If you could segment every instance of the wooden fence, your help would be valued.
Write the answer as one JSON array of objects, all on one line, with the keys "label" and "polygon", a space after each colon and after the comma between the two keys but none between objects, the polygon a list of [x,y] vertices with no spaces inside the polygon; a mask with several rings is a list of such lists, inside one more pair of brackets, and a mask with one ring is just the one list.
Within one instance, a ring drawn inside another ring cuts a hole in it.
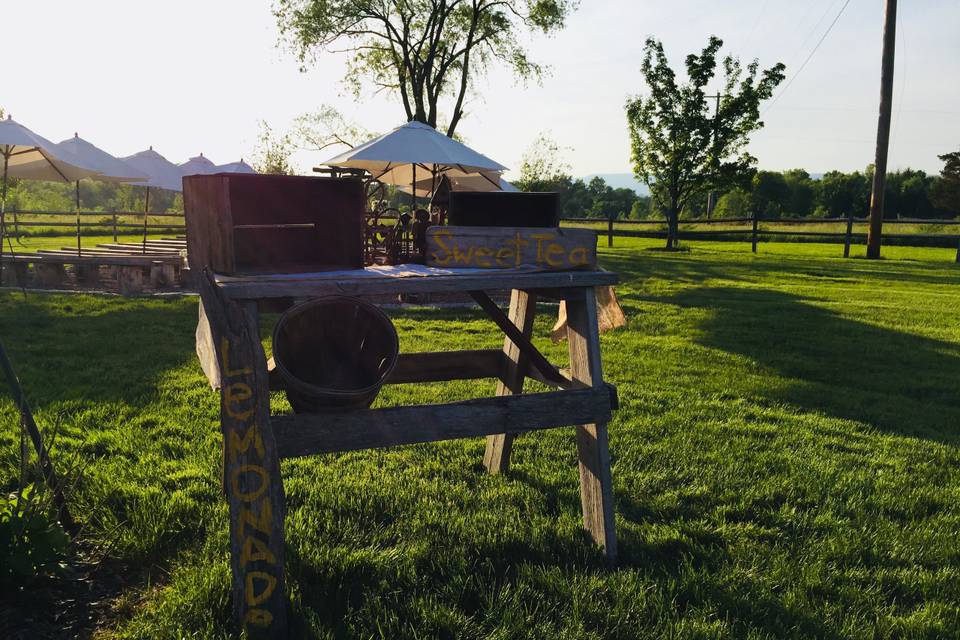
[{"label": "wooden fence", "polygon": [[[760,242],[792,241],[818,241],[842,244],[844,257],[849,257],[851,244],[865,244],[867,232],[855,230],[855,226],[868,223],[867,218],[790,218],[770,219],[749,216],[748,218],[683,219],[678,222],[680,239],[750,242],[754,254]],[[35,210],[8,210],[6,221],[7,233],[14,236],[32,235],[29,230],[71,228],[78,244],[83,233],[96,229],[112,234],[115,243],[122,230],[139,229],[144,241],[150,232],[185,233],[185,226],[183,213],[105,212],[66,212]],[[926,246],[957,247],[955,261],[960,263],[960,220],[906,219],[885,219],[884,242],[908,246]],[[608,246],[612,247],[614,237],[666,238],[667,233],[665,220],[628,220],[593,218],[566,218],[561,221],[562,226],[587,226],[606,233]],[[958,233],[898,233],[890,229],[900,225],[956,227]],[[781,227],[802,227],[806,225],[837,225],[838,231],[810,230],[787,228],[774,229],[764,228],[765,224]],[[733,228],[703,229],[704,226],[741,227]]]},{"label": "wooden fence", "polygon": [[[793,218],[767,219],[756,217],[747,218],[683,219],[679,221],[679,239],[751,242],[752,253],[757,253],[757,243],[779,241],[819,241],[843,243],[843,257],[849,257],[851,244],[864,244],[867,236],[866,231],[855,231],[855,225],[868,223],[868,218]],[[960,225],[960,220],[911,219],[901,218],[884,220],[883,242],[907,246],[926,246],[957,247],[955,261],[960,264],[960,233],[890,233],[890,226],[905,225],[956,227]],[[564,218],[560,225],[573,227],[586,225],[606,232],[608,246],[612,248],[614,237],[667,238],[666,220],[629,220],[593,218]],[[811,225],[838,225],[841,230],[836,231],[788,229],[764,229],[764,223],[784,227]],[[711,229],[690,229],[703,226],[743,226],[743,228]]]},{"label": "wooden fence", "polygon": [[[185,233],[184,213],[135,212],[127,211],[89,211],[71,212],[40,210],[25,210],[13,209],[6,211],[5,227],[7,235],[16,237],[35,235],[47,235],[42,230],[73,229],[78,244],[85,229],[88,234],[95,229],[105,233],[112,233],[114,242],[118,242],[118,237],[122,230],[137,230],[141,232],[144,242],[149,232],[164,232]],[[54,233],[49,235],[58,236],[62,234]],[[156,222],[158,218],[164,222]]]}]

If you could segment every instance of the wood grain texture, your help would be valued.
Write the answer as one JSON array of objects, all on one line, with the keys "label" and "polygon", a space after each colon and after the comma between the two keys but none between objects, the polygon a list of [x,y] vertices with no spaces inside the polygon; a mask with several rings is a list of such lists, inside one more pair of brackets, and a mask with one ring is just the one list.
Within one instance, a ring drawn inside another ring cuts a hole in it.
[{"label": "wood grain texture", "polygon": [[605,386],[574,391],[549,392],[484,398],[444,404],[395,407],[323,414],[305,414],[274,416],[272,420],[281,458],[394,446],[490,435],[506,432],[522,432],[593,421],[608,421],[611,414],[611,393]]},{"label": "wood grain texture", "polygon": [[[496,396],[521,394],[528,367],[528,358],[514,341],[505,336],[502,353],[503,361],[503,372],[501,381],[497,383]],[[536,295],[515,289],[511,293],[509,312],[509,320],[528,341],[531,337],[536,310]],[[490,474],[505,473],[509,468],[513,442],[517,434],[512,432],[488,436],[484,457],[484,465]]]},{"label": "wood grain texture", "polygon": [[427,266],[502,269],[529,267],[545,270],[565,270],[583,268],[595,268],[597,236],[593,230],[564,228],[439,226],[428,228],[426,235],[426,262]]},{"label": "wood grain texture", "polygon": [[[613,495],[607,427],[608,419],[583,421],[577,428],[577,439],[583,520],[584,526],[596,543],[602,547],[609,562],[615,564],[617,555],[617,543],[615,531]],[[571,298],[567,300],[567,334],[572,378],[587,387],[597,388],[603,384],[595,292],[593,288],[584,288],[579,299]]]},{"label": "wood grain texture", "polygon": [[332,295],[368,295],[417,293],[463,292],[473,290],[499,290],[578,287],[617,284],[618,275],[612,272],[583,270],[550,272],[499,272],[492,269],[489,273],[464,275],[442,275],[419,277],[341,277],[335,278],[311,277],[307,274],[302,277],[266,275],[251,275],[235,277],[217,275],[219,289],[230,299],[263,299],[287,297],[304,298]]},{"label": "wood grain texture", "polygon": [[236,304],[222,297],[208,274],[204,273],[198,280],[204,312],[216,351],[221,382],[221,425],[223,437],[224,486],[229,505],[233,608],[239,624],[251,638],[284,638],[287,634],[287,607],[284,567],[284,532],[285,500],[275,437],[271,425],[266,360],[258,334],[255,317]]},{"label": "wood grain texture", "polygon": [[494,378],[501,378],[503,367],[503,353],[496,349],[438,352],[400,353],[396,366],[384,384],[398,384],[441,381]]},{"label": "wood grain texture", "polygon": [[509,340],[529,359],[530,364],[538,370],[544,378],[559,386],[564,386],[567,381],[559,372],[556,367],[549,362],[532,343],[528,337],[524,336],[520,330],[492,300],[484,291],[470,291],[469,293],[506,335]]}]

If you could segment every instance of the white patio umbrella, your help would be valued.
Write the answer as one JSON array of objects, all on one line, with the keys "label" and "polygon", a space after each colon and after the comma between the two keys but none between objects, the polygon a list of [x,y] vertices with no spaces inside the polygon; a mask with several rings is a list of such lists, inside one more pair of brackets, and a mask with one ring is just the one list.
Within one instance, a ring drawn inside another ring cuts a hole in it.
[{"label": "white patio umbrella", "polygon": [[[81,162],[84,167],[97,171],[93,179],[109,182],[134,182],[146,179],[145,175],[134,167],[81,138],[75,133],[74,138],[69,138],[57,144],[57,148],[70,153]],[[77,242],[78,256],[81,255],[80,214],[80,198],[79,179],[75,183],[75,198],[77,233]]]},{"label": "white patio umbrella", "polygon": [[183,174],[181,169],[151,148],[121,159],[135,168],[148,178],[145,180],[134,182],[132,184],[149,188],[158,188],[182,192],[182,180]]},{"label": "white patio umbrella", "polygon": [[121,158],[124,162],[128,163],[147,176],[147,180],[133,182],[134,185],[146,187],[146,192],[144,214],[143,243],[143,252],[146,253],[146,240],[148,221],[150,188],[158,188],[181,192],[183,188],[182,183],[183,173],[180,167],[170,162],[150,146],[148,150],[142,151],[127,157]]},{"label": "white patio umbrella", "polygon": [[215,171],[218,173],[229,173],[252,174],[256,174],[257,172],[254,168],[249,165],[241,158],[238,162],[235,162],[217,166]]},{"label": "white patio umbrella", "polygon": [[[519,192],[518,188],[502,178],[499,173],[490,175],[483,175],[478,173],[459,176],[446,175],[450,183],[451,190],[458,191],[490,192],[494,191]],[[429,178],[425,180],[418,180],[416,186],[417,196],[426,196],[437,186],[434,180]],[[410,193],[411,185],[400,185],[399,188],[406,193]]]},{"label": "white patio umbrella", "polygon": [[417,185],[417,195],[421,194],[420,182],[417,178],[418,168],[421,172],[421,178],[428,175],[431,183],[440,175],[455,177],[476,174],[494,184],[498,182],[500,174],[506,167],[420,122],[411,121],[389,132],[328,160],[324,164],[331,166],[364,169],[381,182],[397,185]]},{"label": "white patio umbrella", "polygon": [[194,175],[211,174],[217,172],[217,166],[211,161],[205,157],[200,152],[200,155],[189,159],[187,162],[178,165],[183,175]]},{"label": "white patio umbrella", "polygon": [[[83,167],[78,159],[66,150],[58,149],[55,144],[18,123],[8,116],[6,120],[0,120],[0,155],[3,163],[2,174],[2,197],[0,197],[0,257],[2,257],[3,240],[6,235],[5,219],[8,179],[12,177],[23,179],[60,181],[69,182],[95,175],[96,171]],[[10,243],[11,254],[14,252]]]}]

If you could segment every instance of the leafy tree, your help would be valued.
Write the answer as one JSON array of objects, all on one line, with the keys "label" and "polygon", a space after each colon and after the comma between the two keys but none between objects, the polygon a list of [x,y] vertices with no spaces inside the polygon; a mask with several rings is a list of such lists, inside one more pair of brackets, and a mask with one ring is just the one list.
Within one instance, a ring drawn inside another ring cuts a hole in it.
[{"label": "leafy tree", "polygon": [[802,169],[794,169],[783,172],[783,176],[790,192],[789,200],[784,212],[792,217],[802,217],[810,215],[813,211],[816,204],[817,192],[817,186],[807,171]]},{"label": "leafy tree", "polygon": [[752,210],[767,218],[778,218],[789,205],[791,194],[791,190],[782,173],[768,171],[759,171],[752,178],[751,205]]},{"label": "leafy tree", "polygon": [[756,59],[744,69],[736,58],[729,56],[723,59],[722,97],[716,117],[710,117],[704,89],[717,73],[717,55],[724,42],[712,35],[702,53],[688,55],[684,61],[688,80],[681,85],[670,66],[661,43],[653,38],[647,39],[641,69],[650,94],[628,100],[626,110],[632,146],[632,159],[636,176],[647,183],[654,197],[664,209],[668,220],[667,248],[676,247],[678,215],[692,197],[712,188],[724,190],[749,180],[756,159],[745,150],[750,134],[763,126],[759,112],[759,103],[771,97],[773,90],[784,78],[784,65],[779,63],[761,72]]},{"label": "leafy tree", "polygon": [[736,188],[722,195],[719,199],[715,208],[714,215],[719,218],[740,218],[747,217],[750,212],[750,206],[751,194],[741,188]]},{"label": "leafy tree", "polygon": [[944,162],[944,166],[940,173],[940,177],[933,186],[931,196],[933,203],[939,208],[951,213],[960,214],[960,151],[937,156]]},{"label": "leafy tree", "polygon": [[863,216],[868,212],[871,183],[871,177],[856,171],[848,175],[839,171],[831,171],[824,174],[820,181],[820,204],[831,217],[843,217],[849,215]]},{"label": "leafy tree", "polygon": [[652,200],[649,196],[638,196],[632,203],[629,215],[630,219],[641,220],[650,218],[653,215]]},{"label": "leafy tree", "polygon": [[279,0],[274,10],[281,33],[292,45],[303,67],[322,51],[346,51],[352,55],[345,80],[357,95],[364,84],[370,83],[378,90],[399,93],[408,120],[415,120],[437,127],[440,116],[440,99],[445,96],[452,98],[446,131],[451,137],[464,114],[465,100],[472,80],[494,63],[508,65],[520,80],[539,79],[544,68],[531,59],[524,45],[525,31],[547,34],[561,30],[574,6],[574,0]]}]

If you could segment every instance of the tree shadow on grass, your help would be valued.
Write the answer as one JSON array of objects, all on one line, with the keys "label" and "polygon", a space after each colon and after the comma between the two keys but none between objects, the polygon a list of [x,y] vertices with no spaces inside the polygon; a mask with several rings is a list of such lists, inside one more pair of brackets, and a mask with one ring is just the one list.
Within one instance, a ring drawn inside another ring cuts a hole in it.
[{"label": "tree shadow on grass", "polygon": [[25,300],[18,295],[0,293],[0,335],[32,406],[40,408],[51,403],[78,401],[86,403],[121,402],[137,405],[155,391],[158,380],[168,371],[196,359],[194,352],[194,330],[196,322],[196,304],[192,300],[178,297],[142,299],[130,299],[96,296],[52,296],[32,294]]},{"label": "tree shadow on grass", "polygon": [[689,290],[655,301],[711,311],[699,327],[704,332],[695,339],[699,344],[744,356],[790,380],[791,384],[755,389],[766,397],[842,418],[863,422],[882,430],[955,444],[960,437],[960,345],[891,330],[842,317],[803,298],[781,292],[758,289],[721,287]]}]

